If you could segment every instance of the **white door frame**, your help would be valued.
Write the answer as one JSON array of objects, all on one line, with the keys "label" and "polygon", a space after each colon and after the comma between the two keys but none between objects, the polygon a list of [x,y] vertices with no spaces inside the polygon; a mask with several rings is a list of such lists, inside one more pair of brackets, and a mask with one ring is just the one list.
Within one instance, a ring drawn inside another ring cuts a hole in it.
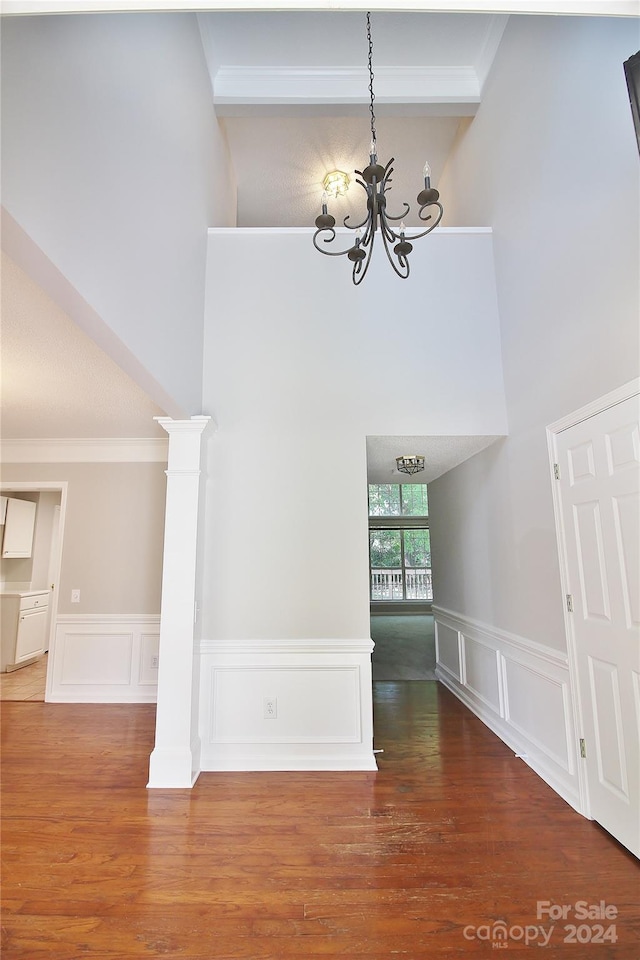
[{"label": "white door frame", "polygon": [[[624,401],[640,395],[640,378],[636,378],[616,389],[558,420],[547,427],[547,439],[556,533],[556,538],[559,560],[561,587],[563,596],[570,594],[568,564],[565,547],[565,532],[561,509],[559,486],[555,480],[554,465],[558,462],[557,451],[557,438],[560,433]],[[577,652],[572,622],[565,603],[563,604],[566,642],[567,646],[574,727],[576,732],[575,755],[578,774],[578,782],[581,814],[591,819],[591,814],[586,767],[580,762],[579,749],[579,739],[584,737],[583,708],[580,697]]]},{"label": "white door frame", "polygon": [[52,669],[56,632],[62,553],[65,525],[68,485],[68,481],[5,481],[0,484],[0,491],[3,495],[13,492],[60,492],[61,496],[58,553],[56,568],[56,588],[50,596],[51,606],[49,649],[45,694],[45,701],[50,697],[53,676]]}]

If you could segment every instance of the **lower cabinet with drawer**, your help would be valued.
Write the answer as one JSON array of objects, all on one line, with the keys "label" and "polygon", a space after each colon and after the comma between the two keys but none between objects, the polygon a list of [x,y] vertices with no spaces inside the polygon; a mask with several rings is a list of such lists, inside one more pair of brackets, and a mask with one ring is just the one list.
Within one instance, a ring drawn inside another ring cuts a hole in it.
[{"label": "lower cabinet with drawer", "polygon": [[0,595],[1,624],[2,634],[0,645],[0,672],[11,671],[25,665],[44,653],[47,641],[48,591],[38,592],[31,591],[12,594],[7,593]]}]

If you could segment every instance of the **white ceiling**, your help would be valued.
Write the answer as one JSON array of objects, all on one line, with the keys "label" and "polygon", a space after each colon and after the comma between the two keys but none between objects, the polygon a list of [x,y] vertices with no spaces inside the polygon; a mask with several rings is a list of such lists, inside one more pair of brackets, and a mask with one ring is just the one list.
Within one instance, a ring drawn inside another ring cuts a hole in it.
[{"label": "white ceiling", "polygon": [[[441,476],[446,472],[502,438],[498,436],[371,436],[366,439],[367,461],[367,474],[369,483],[429,483]],[[411,476],[399,473],[396,468],[396,457],[403,455],[425,455],[425,470]]]},{"label": "white ceiling", "polygon": [[105,353],[11,260],[3,253],[1,262],[2,276],[2,388],[2,436],[6,439],[26,438],[167,437],[164,431],[152,418],[163,414],[132,379]]}]

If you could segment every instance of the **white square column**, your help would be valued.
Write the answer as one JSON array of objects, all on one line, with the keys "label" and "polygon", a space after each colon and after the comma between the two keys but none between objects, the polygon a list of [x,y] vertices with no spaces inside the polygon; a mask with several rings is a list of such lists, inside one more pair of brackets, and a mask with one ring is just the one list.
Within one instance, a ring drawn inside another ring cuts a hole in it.
[{"label": "white square column", "polygon": [[194,684],[194,647],[196,560],[201,450],[201,437],[211,418],[199,415],[188,420],[174,420],[170,418],[155,418],[169,435],[160,633],[155,747],[150,757],[149,788],[191,788],[200,771],[200,751],[198,730],[193,718],[198,712],[193,710]]}]

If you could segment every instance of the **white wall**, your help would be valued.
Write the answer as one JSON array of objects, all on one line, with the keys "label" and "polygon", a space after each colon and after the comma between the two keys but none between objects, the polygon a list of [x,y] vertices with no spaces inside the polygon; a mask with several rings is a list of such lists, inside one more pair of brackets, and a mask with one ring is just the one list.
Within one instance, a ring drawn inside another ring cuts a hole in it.
[{"label": "white wall", "polygon": [[186,413],[200,412],[202,327],[207,226],[235,223],[235,197],[225,140],[215,118],[209,82],[195,14],[132,14],[4,18],[2,28],[2,194],[4,207],[174,401]]},{"label": "white wall", "polygon": [[561,651],[565,642],[545,430],[546,425],[638,375],[639,162],[622,64],[640,45],[638,21],[579,18],[511,17],[485,90],[482,106],[459,144],[441,185],[449,223],[490,223],[493,228],[509,437],[430,485],[435,603],[457,614]]},{"label": "white wall", "polygon": [[398,279],[382,256],[372,267],[361,287],[352,287],[348,261],[323,257],[312,248],[311,231],[232,230],[210,232],[204,362],[204,412],[213,415],[219,430],[209,441],[203,588],[203,637],[210,640],[369,637],[366,435],[502,434],[505,428],[491,233],[439,232],[416,244],[412,275],[406,282]]},{"label": "white wall", "polygon": [[[413,274],[407,282],[397,278],[382,255],[359,288],[352,286],[348,261],[322,257],[312,246],[312,230],[210,231],[204,361],[204,409],[219,425],[209,444],[203,548],[200,711],[201,769],[376,769],[373,747],[370,621],[369,617],[366,435],[501,434],[505,428],[491,233],[435,233],[414,251]],[[277,717],[265,716],[264,699],[277,700]]]}]

